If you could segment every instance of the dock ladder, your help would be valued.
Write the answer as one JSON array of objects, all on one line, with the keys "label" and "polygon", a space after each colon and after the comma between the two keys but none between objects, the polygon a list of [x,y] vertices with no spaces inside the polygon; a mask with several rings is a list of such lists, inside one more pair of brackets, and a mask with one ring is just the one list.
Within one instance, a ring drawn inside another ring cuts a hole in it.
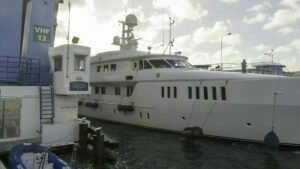
[{"label": "dock ladder", "polygon": [[53,124],[54,122],[55,113],[54,98],[54,91],[53,86],[41,86],[39,87],[40,101],[40,131],[38,132],[42,132],[42,125],[45,124]]}]

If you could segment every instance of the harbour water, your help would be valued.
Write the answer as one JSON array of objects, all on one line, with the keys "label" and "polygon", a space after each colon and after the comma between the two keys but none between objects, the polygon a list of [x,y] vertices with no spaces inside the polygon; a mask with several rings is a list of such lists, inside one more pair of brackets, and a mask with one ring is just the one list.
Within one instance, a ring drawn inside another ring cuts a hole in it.
[{"label": "harbour water", "polygon": [[213,139],[205,139],[190,141],[185,139],[179,134],[165,132],[152,130],[113,123],[104,122],[96,120],[92,120],[93,125],[103,127],[103,131],[108,134],[119,142],[119,147],[117,150],[118,162],[115,168],[134,169],[217,169],[296,169],[300,168],[300,148],[281,148],[278,150],[270,149],[261,144],[236,142]]}]

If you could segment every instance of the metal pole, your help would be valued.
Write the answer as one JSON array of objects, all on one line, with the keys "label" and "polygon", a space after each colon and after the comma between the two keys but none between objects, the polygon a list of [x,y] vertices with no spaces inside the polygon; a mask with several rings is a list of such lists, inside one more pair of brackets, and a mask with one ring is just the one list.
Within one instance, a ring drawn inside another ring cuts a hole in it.
[{"label": "metal pole", "polygon": [[68,13],[69,11],[68,22],[68,26],[67,41],[68,41],[67,46],[67,61],[66,65],[67,63],[66,70],[66,78],[70,77],[69,76],[69,69],[68,71],[69,67],[69,55],[70,41],[69,43],[70,35],[70,23],[71,15],[70,17],[71,11],[71,4],[69,0],[68,5],[69,10]]},{"label": "metal pole", "polygon": [[172,22],[171,17],[169,17],[169,23],[170,21],[169,26],[169,53],[171,56],[171,44],[172,42],[171,43],[172,39],[171,35],[172,33],[172,28],[171,30]]},{"label": "metal pole", "polygon": [[221,36],[221,71],[223,71],[223,58],[222,53],[223,47],[222,40],[223,36]]},{"label": "metal pole", "polygon": [[221,71],[223,71],[223,45],[222,41],[224,36],[232,35],[232,33],[230,32],[226,34],[221,36]]}]

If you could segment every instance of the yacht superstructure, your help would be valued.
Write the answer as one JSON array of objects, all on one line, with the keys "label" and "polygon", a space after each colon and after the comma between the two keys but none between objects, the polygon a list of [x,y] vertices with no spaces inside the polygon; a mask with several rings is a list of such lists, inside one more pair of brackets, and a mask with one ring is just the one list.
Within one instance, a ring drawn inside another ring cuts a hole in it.
[{"label": "yacht superstructure", "polygon": [[254,74],[248,74],[228,72],[222,72],[204,71],[193,69],[185,56],[161,54],[152,54],[135,50],[138,45],[132,33],[136,20],[132,14],[123,24],[123,38],[114,37],[114,44],[119,44],[122,48],[118,51],[114,51],[101,53],[91,58],[91,78],[92,94],[83,96],[79,108],[79,115],[86,116],[117,122],[146,127],[179,132],[189,128],[199,128],[207,136],[262,142],[270,131],[274,131],[282,144],[300,145],[300,134],[297,130],[300,126],[299,120],[300,116],[300,80],[286,77]]}]

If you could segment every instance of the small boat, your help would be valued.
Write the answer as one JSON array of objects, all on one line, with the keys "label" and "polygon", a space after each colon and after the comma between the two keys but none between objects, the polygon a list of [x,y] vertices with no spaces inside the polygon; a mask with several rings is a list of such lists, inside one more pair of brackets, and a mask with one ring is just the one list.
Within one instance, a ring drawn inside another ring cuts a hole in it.
[{"label": "small boat", "polygon": [[10,153],[9,156],[9,162],[12,169],[73,169],[71,166],[58,157],[53,153],[47,150],[47,148],[37,144],[23,143],[25,144],[20,144],[14,147]]}]

